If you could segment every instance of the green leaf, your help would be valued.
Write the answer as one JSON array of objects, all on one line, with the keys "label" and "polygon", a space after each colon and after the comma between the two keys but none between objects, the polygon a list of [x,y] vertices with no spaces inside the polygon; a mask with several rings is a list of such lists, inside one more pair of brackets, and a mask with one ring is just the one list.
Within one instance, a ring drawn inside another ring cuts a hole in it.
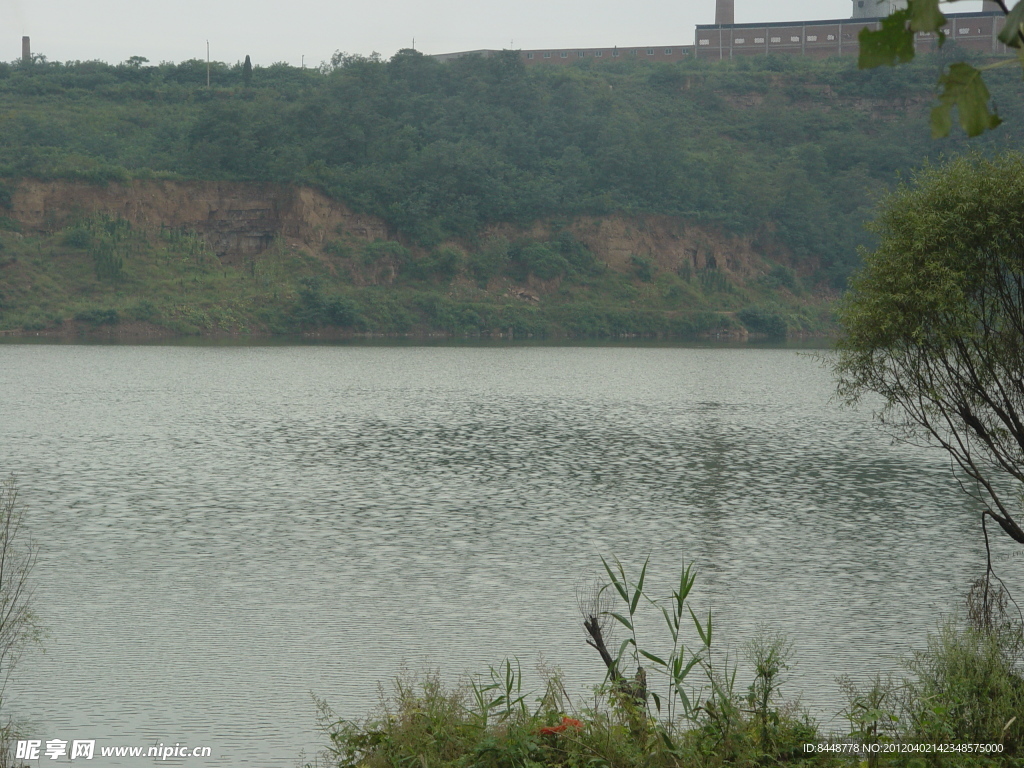
[{"label": "green leaf", "polygon": [[953,122],[952,119],[952,104],[941,104],[932,109],[930,117],[931,134],[933,139],[942,138],[947,137],[952,129]]},{"label": "green leaf", "polygon": [[650,695],[654,701],[658,712],[661,713],[661,699],[659,695],[655,692],[651,690]]},{"label": "green leaf", "polygon": [[649,555],[644,564],[631,602],[630,601],[629,610],[631,616],[633,615],[639,602],[649,561]]},{"label": "green leaf", "polygon": [[[659,733],[662,739],[666,746],[670,751],[674,751],[675,747],[668,733],[663,729],[659,729]],[[652,696],[654,695],[652,691]]]},{"label": "green leaf", "polygon": [[968,136],[976,136],[1001,124],[1001,120],[995,112],[990,112],[988,108],[990,94],[982,79],[981,72],[969,64],[961,62],[949,65],[949,71],[938,78],[942,90],[939,95],[940,104],[932,110],[931,117],[932,134],[935,139],[947,136],[952,126],[951,111],[954,106],[958,109],[960,122]]},{"label": "green leaf", "polygon": [[[709,647],[710,643],[710,637],[709,633],[706,633],[700,622],[694,613],[692,609],[688,608],[689,611],[695,626],[704,645]],[[709,629],[710,631],[710,624]]]},{"label": "green leaf", "polygon": [[682,670],[675,674],[674,678],[677,685],[683,681],[695,665],[700,662],[700,656],[694,656],[686,665]]},{"label": "green leaf", "polygon": [[650,660],[662,666],[668,668],[666,662],[657,656],[646,651],[642,649],[639,649],[639,653]]},{"label": "green leaf", "polygon": [[[624,601],[628,603],[629,599],[625,588],[618,578],[616,576],[606,561],[602,556],[601,560],[608,574],[612,581],[612,583]],[[621,564],[620,566],[619,565],[621,571]]]},{"label": "green leaf", "polygon": [[914,58],[914,34],[908,25],[910,19],[909,8],[895,12],[882,20],[881,30],[870,30],[865,27],[859,33],[859,51],[858,66],[861,70],[885,65],[889,66],[910,61]]},{"label": "green leaf", "polygon": [[941,31],[946,22],[946,18],[939,9],[939,0],[909,0],[907,9],[910,19],[910,30],[917,32],[938,32],[940,45],[944,42],[945,34]]},{"label": "green leaf", "polygon": [[677,615],[681,617],[683,605],[694,584],[695,576],[691,574],[692,564],[682,568],[680,582],[679,591],[673,595],[676,601]]},{"label": "green leaf", "polygon": [[614,612],[610,612],[611,617],[612,616],[625,626],[631,631],[635,630],[634,629],[633,624],[628,620],[620,614]]},{"label": "green leaf", "polygon": [[1005,23],[998,36],[999,40],[1009,47],[1021,48],[1024,37],[1024,0],[1018,0],[1007,16]]},{"label": "green leaf", "polygon": [[632,638],[626,638],[621,644],[618,652],[616,657],[614,661],[617,668],[620,659],[621,660],[627,646],[631,645],[631,644],[635,646],[635,643]]},{"label": "green leaf", "polygon": [[684,707],[684,712],[689,715],[693,708],[689,698],[683,689],[681,684],[677,682],[675,686],[675,689]]},{"label": "green leaf", "polygon": [[674,643],[678,641],[678,622],[675,617],[670,615],[667,609],[663,606],[659,606],[667,623],[669,631]]}]

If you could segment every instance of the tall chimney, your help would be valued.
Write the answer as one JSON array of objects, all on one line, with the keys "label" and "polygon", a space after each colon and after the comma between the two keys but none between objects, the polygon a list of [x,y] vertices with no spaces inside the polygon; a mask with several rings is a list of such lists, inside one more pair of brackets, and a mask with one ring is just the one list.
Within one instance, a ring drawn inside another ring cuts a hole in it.
[{"label": "tall chimney", "polygon": [[734,0],[716,0],[716,8],[715,25],[732,25],[735,23]]},{"label": "tall chimney", "polygon": [[27,64],[31,62],[31,55],[30,36],[22,36],[22,61]]}]

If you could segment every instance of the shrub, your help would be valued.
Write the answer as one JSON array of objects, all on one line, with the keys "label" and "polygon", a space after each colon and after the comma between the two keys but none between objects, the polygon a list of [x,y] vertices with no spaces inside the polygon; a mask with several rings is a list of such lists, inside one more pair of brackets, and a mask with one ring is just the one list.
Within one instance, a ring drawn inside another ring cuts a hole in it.
[{"label": "shrub", "polygon": [[96,277],[99,280],[108,280],[115,283],[124,281],[124,260],[112,243],[103,241],[89,249],[93,259]]},{"label": "shrub", "polygon": [[553,238],[550,244],[566,261],[569,275],[573,277],[580,277],[600,274],[605,269],[605,264],[597,260],[591,251],[568,231],[564,230]]},{"label": "shrub", "polygon": [[61,243],[68,247],[83,249],[88,249],[93,245],[94,237],[88,228],[80,225],[67,229],[61,238]]},{"label": "shrub", "polygon": [[524,280],[531,274],[542,280],[549,280],[566,275],[570,265],[563,256],[548,245],[539,242],[527,241],[513,247],[511,270],[511,276],[520,281]]},{"label": "shrub", "polygon": [[959,625],[950,617],[940,627],[937,634],[930,636],[926,650],[915,652],[907,664],[915,679],[909,683],[908,711],[913,741],[941,743],[952,741],[1003,744],[1005,757],[1020,756],[1024,744],[1024,680],[1017,666],[1022,659],[1018,648],[1008,647],[1007,636]]},{"label": "shrub", "polygon": [[156,306],[150,300],[142,300],[131,309],[131,316],[136,320],[150,322],[155,322],[159,317],[159,312]]},{"label": "shrub", "polygon": [[706,293],[732,293],[733,287],[726,275],[716,268],[708,268],[699,271],[699,279],[702,290]]},{"label": "shrub", "polygon": [[416,260],[410,260],[406,262],[406,271],[415,278],[425,280],[436,279],[442,282],[449,282],[457,276],[461,269],[464,258],[463,254],[457,248],[445,247],[432,252],[429,256]]},{"label": "shrub", "polygon": [[120,315],[116,309],[89,309],[78,312],[73,316],[76,321],[87,323],[94,326],[117,324],[120,320]]},{"label": "shrub", "polygon": [[398,242],[385,240],[377,240],[364,246],[362,254],[362,263],[368,266],[386,263],[398,268],[409,262],[411,255],[408,250]]},{"label": "shrub", "polygon": [[738,312],[737,317],[747,330],[753,333],[762,334],[770,338],[785,338],[787,333],[787,325],[785,319],[775,311],[768,309],[749,307]]},{"label": "shrub", "polygon": [[339,295],[324,296],[321,281],[316,278],[303,278],[300,282],[298,299],[292,311],[293,318],[300,326],[307,327],[333,326],[338,327],[352,327],[361,325],[362,319],[358,304],[351,298]]},{"label": "shrub", "polygon": [[486,288],[491,279],[501,273],[506,267],[509,261],[510,245],[506,239],[498,237],[490,240],[479,250],[471,254],[466,261],[468,271],[479,287]]},{"label": "shrub", "polygon": [[349,258],[352,254],[352,248],[347,244],[340,241],[328,241],[323,246],[324,252],[338,258]]},{"label": "shrub", "polygon": [[[850,724],[850,736],[858,743],[871,746],[898,741],[901,736],[900,712],[901,708],[900,697],[905,689],[904,684],[896,681],[892,674],[877,674],[866,687],[857,686],[848,675],[839,676],[836,681],[848,704],[841,713]],[[878,763],[880,753],[872,753],[869,757],[869,768],[874,768]]]},{"label": "shrub", "polygon": [[437,329],[455,333],[476,332],[480,330],[484,322],[479,310],[487,311],[485,307],[453,301],[445,297],[432,294],[424,294],[414,298],[414,303],[425,315],[428,325]]},{"label": "shrub", "polygon": [[630,262],[633,274],[635,277],[643,282],[651,282],[654,277],[654,266],[650,260],[637,255],[630,255]]},{"label": "shrub", "polygon": [[772,287],[781,287],[786,289],[795,294],[802,293],[802,288],[799,279],[791,268],[781,264],[776,264],[771,270],[768,276],[768,284]]}]

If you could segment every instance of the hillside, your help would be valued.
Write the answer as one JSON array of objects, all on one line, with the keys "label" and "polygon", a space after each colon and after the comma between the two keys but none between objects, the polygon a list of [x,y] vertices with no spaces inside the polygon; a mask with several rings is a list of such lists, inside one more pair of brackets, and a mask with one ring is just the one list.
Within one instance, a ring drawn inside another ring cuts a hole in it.
[{"label": "hillside", "polygon": [[[861,227],[876,195],[893,185],[898,173],[965,146],[962,137],[932,142],[926,124],[939,59],[891,70],[856,71],[849,62],[770,58],[736,62],[525,69],[514,55],[440,63],[406,50],[387,60],[339,55],[319,69],[256,68],[248,82],[240,66],[214,65],[209,89],[203,62],[151,66],[137,58],[118,66],[95,62],[0,64],[0,226],[0,331],[219,332],[405,333],[579,335],[819,332],[828,327],[828,306],[858,262],[857,246],[870,243]],[[984,152],[1021,143],[1020,84],[1010,73],[993,72],[990,81],[1006,125],[972,146]]]},{"label": "hillside", "polygon": [[22,181],[11,188],[6,231],[0,232],[0,330],[42,332],[58,335],[159,336],[169,333],[309,333],[333,335],[354,333],[604,337],[630,335],[677,337],[818,332],[828,327],[827,307],[804,287],[795,271],[769,258],[749,238],[717,234],[666,215],[581,216],[569,221],[545,220],[526,227],[499,223],[482,229],[468,244],[452,241],[430,249],[396,240],[383,220],[357,212],[313,189],[267,183],[144,181],[99,186],[76,182]]}]

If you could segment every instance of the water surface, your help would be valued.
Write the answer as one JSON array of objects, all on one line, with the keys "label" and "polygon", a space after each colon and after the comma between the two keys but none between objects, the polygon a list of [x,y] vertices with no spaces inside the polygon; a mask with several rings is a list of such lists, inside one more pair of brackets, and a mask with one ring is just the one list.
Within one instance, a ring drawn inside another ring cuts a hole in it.
[{"label": "water surface", "polygon": [[[315,749],[313,691],[346,717],[363,717],[376,703],[376,687],[407,663],[413,671],[438,665],[449,680],[517,655],[533,680],[538,659],[564,670],[570,689],[583,691],[602,680],[601,660],[585,645],[575,610],[574,585],[598,572],[602,553],[637,565],[651,555],[651,591],[667,593],[681,557],[698,563],[694,608],[714,610],[721,647],[737,648],[764,621],[794,639],[797,663],[787,687],[825,721],[842,705],[833,676],[895,668],[900,654],[923,639],[983,562],[976,514],[956,489],[941,453],[891,444],[865,414],[831,404],[830,374],[812,357],[787,349],[495,347],[274,347],[64,346],[0,345],[0,471],[16,473],[29,523],[40,548],[35,606],[52,632],[44,654],[29,654],[7,689],[7,707],[29,721],[38,738],[96,738],[100,743],[212,745],[215,759],[185,761],[206,766],[293,765],[301,749]],[[1006,558],[1001,574],[1013,581],[1024,559]],[[651,614],[649,640],[660,649],[657,617]]]}]

